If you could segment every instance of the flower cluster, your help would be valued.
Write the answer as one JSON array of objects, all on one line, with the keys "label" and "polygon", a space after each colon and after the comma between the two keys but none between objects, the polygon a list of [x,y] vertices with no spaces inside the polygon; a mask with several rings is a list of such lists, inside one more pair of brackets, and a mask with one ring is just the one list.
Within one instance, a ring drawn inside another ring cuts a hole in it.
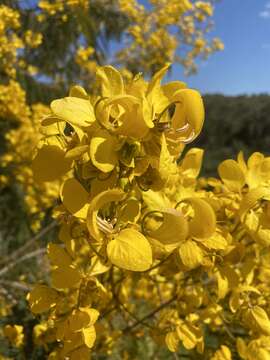
[{"label": "flower cluster", "polygon": [[[199,57],[205,58],[215,51],[223,50],[224,46],[220,39],[216,38],[210,42],[205,35],[211,28],[209,19],[213,14],[213,5],[209,1],[169,0],[171,1],[151,0],[151,6],[143,6],[138,0],[119,0],[119,5],[122,12],[127,15],[130,22],[127,32],[128,45],[116,55],[124,65],[129,69],[144,69],[151,72],[163,66],[164,61],[171,62],[180,62],[186,69],[188,73],[197,71],[196,60]],[[182,48],[184,44],[186,51]],[[172,27],[176,30],[171,31]]]},{"label": "flower cluster", "polygon": [[[37,287],[29,296],[32,311],[37,313],[52,309],[57,339],[63,341],[62,356],[77,356],[77,351],[86,351],[93,346],[95,337],[94,326],[98,312],[92,309],[93,315],[87,313],[87,308],[100,296],[106,304],[110,297],[103,285],[97,279],[96,275],[111,272],[114,266],[121,269],[135,271],[148,271],[158,256],[155,252],[155,241],[159,241],[159,235],[152,229],[148,218],[153,213],[148,207],[153,190],[159,191],[179,178],[176,160],[184,144],[193,140],[201,130],[204,118],[203,104],[199,93],[186,87],[184,83],[174,82],[161,87],[160,81],[169,66],[162,68],[148,84],[138,75],[125,85],[121,75],[114,67],[106,66],[98,70],[97,75],[101,89],[100,97],[90,98],[81,87],[76,86],[71,89],[70,96],[63,99],[54,100],[51,104],[52,113],[42,121],[42,132],[45,136],[41,141],[33,162],[34,177],[39,184],[63,179],[60,192],[62,204],[56,211],[56,215],[61,221],[60,237],[66,246],[50,244],[48,251],[53,268],[52,273],[52,289],[42,285]],[[188,222],[179,211],[168,209],[164,213],[163,227],[167,228],[169,222],[175,219],[179,227],[184,227],[183,240],[188,234]],[[164,244],[175,249],[176,240],[170,241],[170,236],[164,240]],[[59,326],[64,329],[64,333],[58,338]],[[171,119],[169,114],[173,105],[175,114]],[[149,194],[149,200],[143,198],[143,192]],[[80,325],[72,325],[72,321],[79,321]],[[95,295],[94,299],[90,294],[90,288]],[[142,230],[141,226],[147,225],[147,230]]]},{"label": "flower cluster", "polygon": [[[212,13],[212,7],[208,1],[197,1],[193,3],[187,0],[151,1],[152,9],[138,4],[136,1],[114,1],[112,5],[107,2],[97,3],[92,3],[87,0],[71,0],[67,1],[59,0],[52,2],[43,0],[38,3],[39,10],[36,15],[34,10],[31,16],[42,24],[53,21],[58,22],[65,22],[71,19],[76,20],[79,30],[84,41],[79,37],[78,43],[72,38],[74,50],[69,56],[71,59],[70,68],[78,67],[81,81],[86,84],[93,84],[97,64],[103,61],[98,45],[93,42],[93,38],[89,34],[89,26],[99,29],[100,25],[91,18],[89,25],[85,11],[103,13],[117,12],[125,18],[126,28],[121,29],[127,41],[124,48],[118,53],[114,54],[115,60],[123,66],[122,73],[126,75],[129,79],[133,77],[132,71],[138,68],[146,73],[152,73],[154,69],[162,67],[166,62],[175,60],[176,49],[183,44],[171,32],[171,26],[178,26],[180,32],[192,49],[189,55],[182,54],[181,62],[189,68],[194,67],[194,61],[197,56],[202,55],[207,50],[208,55],[211,51],[203,35],[203,31],[199,29],[195,23],[199,13],[203,18],[199,21],[203,24]],[[41,34],[29,28],[24,31],[20,30],[23,20],[20,16],[20,11],[5,5],[0,5],[0,69],[7,77],[0,85],[0,99],[1,121],[5,122],[7,149],[1,160],[3,167],[0,177],[0,183],[2,188],[11,183],[15,178],[25,197],[25,202],[32,230],[38,230],[42,217],[42,210],[48,209],[57,197],[58,184],[48,184],[40,186],[34,185],[32,172],[29,167],[33,150],[39,138],[39,129],[36,119],[47,111],[47,106],[40,103],[29,105],[25,91],[17,78],[29,77],[41,72],[39,68],[32,64],[32,59],[28,62],[27,56],[30,48],[35,49],[47,43]],[[217,38],[213,43],[215,50],[221,49],[221,44]],[[10,131],[11,124],[16,123],[15,129]]]},{"label": "flower cluster", "polygon": [[[236,160],[225,160],[218,168],[220,178],[198,179],[204,151],[194,147],[181,156],[186,144],[192,142],[201,131],[204,120],[204,108],[200,94],[177,80],[163,85],[161,81],[168,68],[167,64],[147,82],[139,75],[126,82],[115,68],[107,66],[98,69],[97,78],[101,93],[90,97],[80,85],[72,87],[68,96],[51,102],[51,114],[42,120],[42,132],[44,136],[39,145],[33,161],[34,176],[38,183],[62,180],[60,192],[61,203],[53,213],[60,223],[59,243],[49,243],[48,254],[51,264],[51,286],[40,284],[27,296],[33,313],[47,313],[42,326],[49,342],[58,344],[49,355],[51,359],[79,358],[87,359],[90,353],[106,352],[111,355],[115,344],[122,334],[130,333],[139,336],[139,326],[160,345],[165,344],[171,352],[181,351],[196,360],[198,354],[205,359],[231,359],[237,354],[245,360],[259,358],[267,360],[270,354],[268,346],[270,335],[268,276],[269,268],[270,223],[269,218],[270,180],[269,171],[270,159],[259,153],[253,154],[246,163],[241,152]],[[138,306],[142,301],[152,310],[144,316],[138,316]]]},{"label": "flower cluster", "polygon": [[[45,215],[45,210],[51,208],[56,201],[59,191],[59,182],[55,182],[42,184],[38,184],[34,181],[32,169],[29,164],[35,148],[42,136],[39,131],[40,127],[40,118],[45,116],[49,112],[49,108],[42,104],[36,104],[30,107],[26,105],[22,101],[25,111],[23,116],[18,115],[17,119],[21,122],[19,127],[11,130],[5,135],[8,145],[8,152],[1,156],[2,167],[4,174],[1,179],[3,187],[15,179],[20,186],[25,195],[24,199],[31,229],[37,231],[40,227]],[[19,102],[12,109],[13,113],[19,109]],[[11,108],[12,102],[8,102],[8,106]]]},{"label": "flower cluster", "polygon": [[58,184],[47,184],[37,187],[33,180],[32,170],[29,166],[32,156],[33,151],[37,144],[40,137],[39,132],[39,119],[48,112],[48,107],[42,104],[38,103],[31,106],[27,103],[27,95],[17,78],[18,72],[27,74],[35,69],[21,58],[23,53],[26,49],[38,47],[42,41],[42,37],[39,33],[28,30],[21,34],[20,30],[21,22],[19,11],[14,10],[10,7],[0,4],[0,70],[3,76],[0,85],[0,109],[1,113],[0,117],[1,127],[4,133],[6,144],[6,152],[1,155],[1,163],[0,186],[1,189],[13,183],[15,179],[22,189],[25,195],[24,200],[26,204],[27,212],[32,230],[36,230],[40,227],[40,223],[44,216],[43,210],[51,207],[57,197],[58,191]]}]

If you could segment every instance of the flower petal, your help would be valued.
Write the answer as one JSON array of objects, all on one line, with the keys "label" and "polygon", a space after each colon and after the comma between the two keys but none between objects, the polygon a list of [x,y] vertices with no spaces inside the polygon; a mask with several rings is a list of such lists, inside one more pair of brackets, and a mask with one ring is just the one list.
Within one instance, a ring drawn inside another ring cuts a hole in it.
[{"label": "flower petal", "polygon": [[139,232],[131,228],[122,230],[112,241],[110,241],[107,247],[107,252],[109,260],[115,265],[119,267],[127,270],[136,271],[144,271],[150,268],[152,261],[152,249],[150,244],[146,238]]}]

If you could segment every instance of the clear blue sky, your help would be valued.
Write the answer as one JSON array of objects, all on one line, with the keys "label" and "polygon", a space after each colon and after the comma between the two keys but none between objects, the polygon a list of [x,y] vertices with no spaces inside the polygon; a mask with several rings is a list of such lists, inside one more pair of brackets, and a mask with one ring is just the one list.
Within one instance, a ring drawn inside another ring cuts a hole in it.
[{"label": "clear blue sky", "polygon": [[174,64],[171,78],[176,79],[181,79],[187,82],[190,87],[196,88],[205,93],[215,93],[215,92],[233,95],[239,94],[270,93],[270,0],[221,0],[216,4],[214,16],[215,26],[210,36],[217,36],[221,38],[226,46],[224,51],[213,55],[204,63],[200,66],[198,74],[187,78],[184,77],[183,72],[180,66]]}]

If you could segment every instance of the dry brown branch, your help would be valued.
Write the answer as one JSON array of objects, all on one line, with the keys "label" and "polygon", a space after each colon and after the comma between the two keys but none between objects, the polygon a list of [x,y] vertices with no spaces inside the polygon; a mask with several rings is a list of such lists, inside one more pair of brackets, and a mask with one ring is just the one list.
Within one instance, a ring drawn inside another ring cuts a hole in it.
[{"label": "dry brown branch", "polygon": [[20,283],[16,281],[2,280],[0,280],[0,284],[4,286],[5,287],[11,287],[19,290],[26,291],[26,292],[30,291],[32,287],[29,285]]},{"label": "dry brown branch", "polygon": [[13,268],[19,264],[20,263],[24,261],[37,256],[42,255],[45,253],[46,253],[46,248],[41,248],[24,255],[25,256],[23,256],[12,262],[11,262],[5,266],[0,270],[0,277],[1,277],[7,273]]},{"label": "dry brown branch", "polygon": [[14,260],[20,256],[34,244],[35,244],[35,242],[50,231],[57,226],[57,221],[54,221],[40,231],[39,233],[34,236],[29,240],[22,246],[18,249],[13,252],[8,258],[3,261],[4,264],[7,264]]},{"label": "dry brown branch", "polygon": [[169,305],[177,299],[177,295],[174,295],[173,297],[149,313],[139,320],[132,324],[133,325],[128,326],[122,330],[123,333],[132,331],[133,329],[144,322],[148,319],[151,318],[157,313]]}]

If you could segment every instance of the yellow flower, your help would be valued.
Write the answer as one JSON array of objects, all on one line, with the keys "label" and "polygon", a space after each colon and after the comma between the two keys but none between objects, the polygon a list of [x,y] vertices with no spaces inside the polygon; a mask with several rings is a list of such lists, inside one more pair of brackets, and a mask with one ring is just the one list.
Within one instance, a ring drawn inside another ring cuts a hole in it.
[{"label": "yellow flower", "polygon": [[4,328],[4,334],[8,339],[11,343],[13,345],[16,347],[19,347],[23,345],[24,338],[23,327],[24,326],[18,325],[6,325]]}]

